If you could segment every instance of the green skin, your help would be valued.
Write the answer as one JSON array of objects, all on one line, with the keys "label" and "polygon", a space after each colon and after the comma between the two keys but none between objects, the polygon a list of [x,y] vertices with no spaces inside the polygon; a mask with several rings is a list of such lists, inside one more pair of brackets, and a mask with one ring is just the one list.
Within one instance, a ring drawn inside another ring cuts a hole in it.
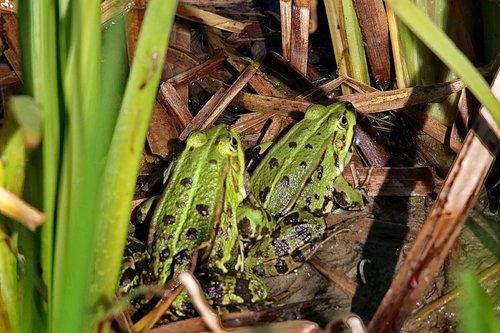
[{"label": "green skin", "polygon": [[[207,132],[194,132],[187,139],[185,149],[176,162],[174,169],[166,175],[166,187],[152,218],[152,230],[148,244],[151,248],[152,280],[161,285],[165,284],[167,280],[190,267],[193,251],[206,241],[213,245],[208,251],[207,268],[220,273],[226,273],[235,267],[241,253],[237,227],[236,209],[246,196],[244,153],[237,133],[222,124],[211,129]],[[217,236],[213,230],[218,230]]]},{"label": "green skin", "polygon": [[[266,287],[261,280],[243,271],[243,244],[239,236],[236,211],[248,192],[248,179],[246,175],[243,149],[238,134],[225,125],[218,125],[206,132],[194,132],[187,138],[186,147],[175,163],[167,170],[165,178],[165,189],[154,211],[148,243],[149,251],[133,250],[145,247],[137,240],[129,238],[128,254],[124,259],[122,270],[121,287],[122,293],[142,285],[154,284],[163,285],[171,279],[170,287],[174,288],[180,284],[176,277],[179,273],[190,268],[194,250],[208,244],[199,255],[205,259],[200,267],[196,268],[197,275],[212,304],[220,305],[256,303],[265,299],[267,295]],[[187,293],[183,291],[171,306],[169,314],[172,318],[179,316],[183,317],[192,313],[192,307]],[[139,209],[141,216],[147,216],[153,200],[149,200],[143,210]]]},{"label": "green skin", "polygon": [[[326,225],[322,216],[339,207],[345,209],[359,209],[364,205],[361,193],[349,185],[342,175],[343,170],[350,160],[356,121],[355,112],[351,105],[346,103],[337,103],[326,107],[318,105],[309,107],[303,120],[299,122],[271,148],[254,172],[251,178],[251,190],[261,209],[241,204],[238,211],[240,234],[243,239],[258,239],[267,234],[271,235],[251,245],[244,262],[245,269],[260,276],[272,276],[287,273],[298,267],[314,253],[326,230]],[[264,217],[271,214],[271,218]]]},{"label": "green skin", "polygon": [[[187,138],[186,147],[173,168],[165,175],[166,187],[152,217],[152,226],[148,243],[151,248],[150,269],[143,273],[142,284],[156,283],[163,286],[169,279],[174,278],[172,287],[176,287],[179,283],[175,276],[190,267],[194,250],[204,243],[210,247],[201,252],[206,259],[202,265],[196,270],[209,299],[216,305],[254,303],[265,299],[267,295],[266,287],[260,279],[248,276],[243,270],[243,244],[239,237],[236,210],[248,193],[248,182],[245,169],[244,153],[238,134],[225,125],[218,125],[206,132],[194,132]],[[183,291],[176,299],[170,310],[171,316],[185,316],[191,314],[192,307],[187,293]]]}]

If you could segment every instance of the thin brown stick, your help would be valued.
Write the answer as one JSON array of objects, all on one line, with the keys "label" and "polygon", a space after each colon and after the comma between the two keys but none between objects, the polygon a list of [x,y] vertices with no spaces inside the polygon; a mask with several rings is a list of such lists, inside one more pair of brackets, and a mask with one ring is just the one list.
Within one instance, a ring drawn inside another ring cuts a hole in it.
[{"label": "thin brown stick", "polygon": [[[465,84],[459,80],[430,86],[419,86],[388,91],[380,91],[362,94],[354,94],[332,98],[331,102],[351,102],[355,107],[358,112],[365,114],[401,109],[401,108],[414,105],[427,103],[444,98],[464,88]],[[282,98],[263,96],[241,92],[233,99],[233,104],[244,108],[251,111],[273,113],[290,116],[295,112],[304,112],[310,103],[304,101],[300,101]]]},{"label": "thin brown stick", "polygon": [[345,274],[339,272],[334,269],[329,267],[325,267],[325,264],[315,255],[308,259],[308,263],[312,264],[316,270],[317,270],[326,277],[333,283],[339,287],[344,293],[350,297],[354,296],[356,289],[355,284],[346,278]]},{"label": "thin brown stick", "polygon": [[169,82],[163,82],[160,86],[159,93],[160,101],[164,107],[168,110],[177,122],[179,128],[185,128],[193,118],[189,110],[176,90]]},{"label": "thin brown stick", "polygon": [[282,51],[283,57],[290,61],[290,54],[291,32],[292,10],[292,0],[280,0],[280,5],[281,27]]},{"label": "thin brown stick", "polygon": [[243,132],[255,126],[264,122],[274,116],[272,115],[274,114],[251,113],[243,116],[247,116],[243,121],[239,121],[243,118],[242,117],[233,125],[231,126],[233,130],[237,131],[238,132]]},{"label": "thin brown stick", "polygon": [[181,3],[179,3],[176,14],[177,16],[193,21],[204,24],[208,26],[227,31],[235,33],[242,33],[245,27],[249,24],[234,20],[199,8],[195,6]]},{"label": "thin brown stick", "polygon": [[355,94],[337,97],[332,100],[337,101],[348,101],[352,103],[360,113],[371,113],[398,109],[409,106],[419,104],[423,104],[442,99],[465,88],[465,83],[460,80],[456,80],[450,82],[432,85],[433,86],[419,86],[388,91],[384,91],[361,94]]},{"label": "thin brown stick", "polygon": [[294,0],[292,8],[291,38],[290,61],[291,65],[301,72],[305,76],[307,72],[308,49],[310,9],[310,0]]},{"label": "thin brown stick", "polygon": [[167,80],[174,86],[186,84],[196,81],[201,77],[206,75],[216,69],[220,67],[225,58],[221,53],[188,70],[178,74]]},{"label": "thin brown stick", "polygon": [[[373,197],[378,196],[425,196],[433,190],[433,178],[432,169],[427,167],[384,167],[370,168],[366,167],[364,168],[356,168],[356,173],[362,188],[366,191],[368,195]],[[354,180],[350,168],[345,168],[343,175],[349,183],[353,184]]]},{"label": "thin brown stick", "polygon": [[234,98],[247,83],[256,72],[259,66],[260,66],[261,60],[257,60],[256,62],[248,65],[247,67],[235,81],[224,93],[219,100],[212,113],[207,119],[200,129],[204,130],[210,127]]},{"label": "thin brown stick", "polygon": [[189,134],[193,131],[200,129],[213,111],[213,110],[222,97],[226,89],[221,88],[208,100],[202,108],[196,115],[187,125],[184,129],[179,136],[179,139],[182,140],[186,139]]}]

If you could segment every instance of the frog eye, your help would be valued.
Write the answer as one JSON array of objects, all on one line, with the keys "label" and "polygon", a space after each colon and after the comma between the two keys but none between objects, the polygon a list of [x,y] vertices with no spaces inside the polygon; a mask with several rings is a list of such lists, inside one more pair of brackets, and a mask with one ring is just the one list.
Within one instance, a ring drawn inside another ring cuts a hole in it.
[{"label": "frog eye", "polygon": [[197,131],[196,132],[192,132],[187,139],[186,144],[186,146],[191,147],[199,147],[203,145],[207,142],[208,138],[205,132]]},{"label": "frog eye", "polygon": [[231,137],[231,144],[232,146],[237,148],[238,146],[238,141],[235,137]]},{"label": "frog eye", "polygon": [[237,152],[239,147],[239,142],[237,138],[233,136],[229,135],[223,135],[225,136],[220,136],[216,142],[217,145],[219,150],[224,153],[228,153],[233,154]]},{"label": "frog eye", "polygon": [[346,116],[343,114],[339,114],[338,117],[338,124],[340,128],[344,130],[347,129],[348,124],[348,120]]},{"label": "frog eye", "polygon": [[239,144],[238,140],[233,136],[229,138],[230,146],[230,150],[233,152],[237,152],[238,148],[238,144]]}]

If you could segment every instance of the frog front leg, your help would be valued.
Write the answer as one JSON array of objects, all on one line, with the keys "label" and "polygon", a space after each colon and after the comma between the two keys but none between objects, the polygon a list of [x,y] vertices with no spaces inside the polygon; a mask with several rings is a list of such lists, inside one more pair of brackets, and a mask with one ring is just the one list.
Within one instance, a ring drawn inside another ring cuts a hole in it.
[{"label": "frog front leg", "polygon": [[240,239],[246,242],[254,242],[259,240],[270,233],[274,228],[276,224],[276,221],[267,210],[261,207],[250,199],[249,202],[246,202],[239,205],[237,212],[238,228]]},{"label": "frog front leg", "polygon": [[333,194],[335,203],[342,208],[348,210],[352,210],[361,209],[364,205],[364,201],[363,194],[359,190],[354,188],[346,181],[344,177],[338,176],[335,180],[333,186],[334,189]]},{"label": "frog front leg", "polygon": [[308,258],[314,254],[325,233],[326,225],[323,217],[317,217],[310,213],[302,211],[295,211],[278,220],[275,227],[269,236],[262,239],[251,246],[246,256],[244,264],[246,270],[260,276],[274,276],[287,273],[301,266]]}]

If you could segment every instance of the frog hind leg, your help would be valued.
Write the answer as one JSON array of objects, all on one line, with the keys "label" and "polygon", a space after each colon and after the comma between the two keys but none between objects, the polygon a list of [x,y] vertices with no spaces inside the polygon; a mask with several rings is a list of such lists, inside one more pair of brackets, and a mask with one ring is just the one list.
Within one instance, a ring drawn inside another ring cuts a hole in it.
[{"label": "frog hind leg", "polygon": [[217,274],[200,277],[200,281],[207,297],[213,305],[220,306],[243,306],[263,302],[267,297],[267,288],[265,284],[260,278],[249,272],[232,272],[225,274]]},{"label": "frog hind leg", "polygon": [[[214,306],[221,312],[233,308],[243,309],[247,306],[262,303],[267,299],[267,288],[264,282],[259,278],[248,272],[231,272],[226,274],[201,274],[197,276],[202,287],[204,294],[210,305]],[[191,317],[196,315],[195,309],[189,296],[186,290],[183,290],[179,296],[175,299],[166,315],[169,318],[182,318]]]},{"label": "frog hind leg", "polygon": [[296,211],[291,213],[277,221],[276,227],[269,237],[265,237],[251,246],[246,256],[244,265],[246,270],[258,276],[274,276],[287,273],[301,266],[308,258],[314,254],[323,238],[326,230],[326,225],[323,217],[318,217],[308,212],[300,211]]},{"label": "frog hind leg", "polygon": [[140,281],[148,267],[150,260],[149,254],[146,249],[146,245],[135,237],[129,236],[127,239],[127,243],[122,261],[120,280],[120,287],[119,289],[121,293],[126,293],[140,285]]}]

